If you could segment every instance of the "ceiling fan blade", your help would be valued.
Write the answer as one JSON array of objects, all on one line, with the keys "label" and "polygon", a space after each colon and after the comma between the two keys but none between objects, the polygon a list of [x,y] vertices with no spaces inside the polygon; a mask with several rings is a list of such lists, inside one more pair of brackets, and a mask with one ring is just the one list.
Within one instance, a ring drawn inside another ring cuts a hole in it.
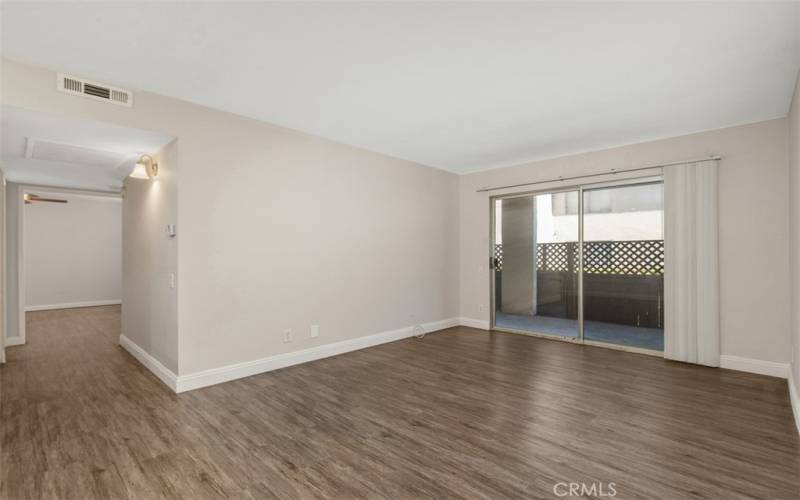
[{"label": "ceiling fan blade", "polygon": [[39,197],[35,199],[30,200],[33,201],[41,202],[60,203],[68,203],[68,200],[61,199],[43,198]]},{"label": "ceiling fan blade", "polygon": [[61,199],[47,198],[41,197],[38,195],[31,193],[26,193],[24,196],[24,200],[26,204],[30,204],[32,202],[36,201],[56,203],[68,203],[68,200]]}]

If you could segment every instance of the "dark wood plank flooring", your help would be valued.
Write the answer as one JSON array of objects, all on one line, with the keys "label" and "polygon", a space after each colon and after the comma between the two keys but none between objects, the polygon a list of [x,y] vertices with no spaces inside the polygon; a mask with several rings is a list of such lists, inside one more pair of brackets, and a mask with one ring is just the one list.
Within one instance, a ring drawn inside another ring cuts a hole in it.
[{"label": "dark wood plank flooring", "polygon": [[118,346],[119,312],[118,306],[28,313],[28,345],[8,349],[8,363],[0,369],[0,495],[4,498],[395,498],[556,498],[553,488],[558,482],[613,483],[619,499],[684,499],[800,498],[800,446],[789,404],[786,380],[670,362],[652,357],[509,334],[457,328],[394,343],[178,395],[173,394]]}]

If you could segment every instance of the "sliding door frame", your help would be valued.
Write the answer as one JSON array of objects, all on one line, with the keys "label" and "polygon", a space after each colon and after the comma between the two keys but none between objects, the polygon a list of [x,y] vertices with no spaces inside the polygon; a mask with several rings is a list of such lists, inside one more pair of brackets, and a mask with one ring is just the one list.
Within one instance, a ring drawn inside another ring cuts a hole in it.
[{"label": "sliding door frame", "polygon": [[[534,197],[538,195],[572,192],[579,191],[579,212],[582,202],[582,186],[554,189],[546,189],[490,196],[490,235],[489,239],[490,263],[489,269],[490,279],[490,331],[499,331],[557,340],[574,343],[582,343],[582,321],[580,321],[582,313],[581,277],[578,281],[578,322],[579,328],[578,337],[571,337],[509,328],[497,327],[496,322],[496,287],[494,259],[496,228],[496,202],[500,200],[527,197]],[[582,265],[582,249],[579,244],[579,265]],[[579,218],[579,226],[583,224]]]},{"label": "sliding door frame", "polygon": [[[597,189],[663,183],[663,175],[650,175],[645,177],[636,177],[618,180],[583,183],[552,189],[541,189],[490,196],[490,226],[489,243],[490,331],[499,331],[573,343],[600,347],[654,356],[663,357],[663,352],[659,351],[629,346],[586,340],[584,336],[584,296],[583,292],[584,236],[584,192]],[[500,327],[496,326],[496,312],[497,308],[496,299],[495,261],[496,233],[496,202],[500,200],[549,194],[563,193],[565,192],[578,192],[578,287],[578,337],[573,337]]]}]

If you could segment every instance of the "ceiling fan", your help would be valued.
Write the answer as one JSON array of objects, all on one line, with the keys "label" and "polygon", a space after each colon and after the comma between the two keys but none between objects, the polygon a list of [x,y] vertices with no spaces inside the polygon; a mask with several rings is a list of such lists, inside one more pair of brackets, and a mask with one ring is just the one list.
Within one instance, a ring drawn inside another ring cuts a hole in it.
[{"label": "ceiling fan", "polygon": [[29,204],[33,202],[39,202],[62,203],[68,203],[68,200],[63,199],[49,198],[42,197],[38,195],[31,193],[24,193],[24,203]]}]

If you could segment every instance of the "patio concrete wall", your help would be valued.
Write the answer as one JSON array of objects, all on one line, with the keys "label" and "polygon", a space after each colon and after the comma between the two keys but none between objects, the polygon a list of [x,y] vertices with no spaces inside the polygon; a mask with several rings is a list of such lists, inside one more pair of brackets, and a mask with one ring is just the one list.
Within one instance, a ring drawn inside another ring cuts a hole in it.
[{"label": "patio concrete wall", "polygon": [[532,197],[522,197],[503,200],[503,209],[502,213],[503,223],[503,269],[509,271],[504,273],[501,283],[501,308],[502,312],[510,314],[534,314],[535,283],[533,258],[535,245],[534,237],[534,201]]}]

